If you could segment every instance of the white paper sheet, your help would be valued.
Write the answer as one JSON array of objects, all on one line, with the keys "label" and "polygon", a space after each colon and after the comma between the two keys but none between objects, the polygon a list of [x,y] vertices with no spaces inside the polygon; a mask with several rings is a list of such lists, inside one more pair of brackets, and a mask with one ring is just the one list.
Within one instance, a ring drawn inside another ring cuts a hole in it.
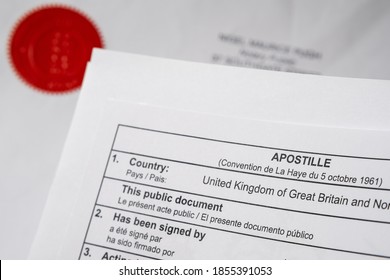
[{"label": "white paper sheet", "polygon": [[[87,150],[81,153],[74,149],[70,156],[79,160],[74,167],[84,171],[81,184],[75,186],[68,182],[64,186],[61,178],[73,177],[78,174],[60,168],[55,187],[69,188],[67,194],[55,202],[63,210],[59,212],[49,206],[46,210],[53,220],[59,221],[58,225],[48,223],[41,231],[32,256],[36,258],[95,259],[341,259],[390,258],[390,244],[386,237],[390,232],[390,191],[388,187],[390,162],[388,144],[390,134],[386,132],[313,127],[252,121],[140,106],[136,106],[123,102],[107,102],[108,108],[102,116],[100,130]],[[67,199],[75,202],[74,207],[67,207]],[[65,226],[70,217],[70,227]],[[84,135],[77,135],[78,140]]]},{"label": "white paper sheet", "polygon": [[[188,64],[181,61],[158,59],[151,57],[142,56],[96,49],[91,57],[95,61],[86,77],[87,81],[85,87],[94,92],[94,104],[87,105],[93,107],[103,103],[108,96],[117,99],[168,107],[223,114],[231,116],[275,121],[338,127],[386,130],[390,129],[390,113],[387,107],[389,100],[388,87],[389,81],[379,80],[350,79],[312,75],[295,74],[237,68],[228,68],[214,65],[210,66],[199,63]],[[203,86],[210,88],[212,92],[204,92]],[[149,90],[144,92],[145,83]],[[96,80],[96,76],[106,78]],[[150,76],[155,78],[150,82]]]},{"label": "white paper sheet", "polygon": [[[76,8],[88,15],[100,29],[107,48],[144,54],[195,61],[291,71],[309,72],[345,76],[388,79],[390,75],[387,63],[390,59],[388,50],[389,8],[387,1],[342,1],[341,8],[333,2],[325,1],[319,5],[313,5],[304,1],[277,1],[273,0],[257,1],[157,1],[143,0],[135,1],[123,0],[113,3],[106,1],[82,1],[69,0],[56,2]],[[20,18],[33,9],[53,2],[45,0],[2,2],[0,6],[0,61],[0,92],[0,153],[1,157],[0,194],[1,225],[0,238],[0,258],[25,258],[37,226],[43,206],[67,134],[79,92],[61,95],[49,95],[33,90],[19,79],[12,69],[7,56],[7,45],[11,31]],[[355,40],[348,40],[352,36]]]},{"label": "white paper sheet", "polygon": [[[318,239],[297,244],[278,242],[280,236],[270,237],[273,241],[252,241],[236,237],[225,237],[213,231],[204,246],[186,253],[185,246],[194,246],[189,241],[164,236],[164,247],[179,253],[171,258],[346,258],[389,257],[389,243],[382,238],[370,234],[386,235],[389,228],[387,203],[389,194],[387,190],[389,155],[387,145],[390,135],[386,125],[389,115],[377,105],[386,103],[389,81],[348,79],[271,72],[176,61],[102,51],[95,51],[92,62],[89,66],[70,133],[31,256],[33,258],[70,258],[116,256],[107,242],[111,225],[107,217],[113,217],[109,207],[117,208],[120,195],[117,184],[101,179],[105,176],[119,182],[130,181],[140,187],[143,195],[146,190],[142,184],[150,184],[150,172],[131,166],[132,156],[148,158],[159,167],[166,159],[176,166],[173,172],[164,176],[162,166],[152,173],[165,177],[153,182],[163,191],[180,191],[230,199],[240,198],[243,202],[258,203],[261,199],[278,227],[302,231],[316,235]],[[240,175],[218,173],[224,168],[222,159],[232,162],[255,164],[260,160],[262,169],[272,165],[273,173],[261,173],[261,185],[273,185],[274,192],[285,189],[313,194],[309,203],[305,198],[277,200],[274,196],[257,198],[241,193],[222,192],[217,188],[203,190],[199,175],[193,166],[211,168],[206,175],[226,181],[246,180],[257,187],[249,169]],[[266,153],[259,147],[274,148],[281,153],[309,155],[320,166],[329,158],[329,167],[318,167],[272,161],[274,153]],[[229,253],[223,250],[225,240],[238,244],[254,246],[252,251],[233,250]],[[370,104],[366,115],[358,110],[364,97],[371,98],[371,92],[376,92],[378,104]],[[242,207],[237,214],[239,220],[262,215],[263,211]],[[383,118],[381,129],[375,130],[349,129],[345,127],[360,127],[363,120],[371,115],[366,128]],[[133,246],[130,252],[139,257],[163,258],[168,255],[145,254]],[[131,208],[144,214],[172,219],[173,212],[168,215]],[[95,202],[105,208],[104,220],[97,215],[95,220]],[[348,199],[343,205],[331,202],[316,201],[320,196],[331,201],[343,197]],[[269,207],[293,209],[301,214],[282,214]],[[260,98],[259,91],[280,97],[279,106],[274,105],[275,100],[264,95]],[[113,245],[123,258],[131,258],[124,247]],[[308,113],[312,122],[310,126],[291,124],[308,118]],[[351,205],[354,198],[369,206],[356,207]],[[172,204],[161,204],[177,210],[192,210]],[[259,118],[280,121],[276,122],[259,122]],[[290,168],[307,173],[287,173]],[[256,246],[265,246],[266,250],[259,253]],[[282,184],[275,177],[289,178]],[[134,202],[147,203],[141,196]],[[304,178],[296,176],[306,176],[302,185],[296,181]],[[314,171],[318,178],[308,178]],[[306,212],[316,212],[309,219]],[[200,248],[214,248],[211,252]],[[364,242],[368,239],[379,243]],[[330,127],[340,123],[339,128]],[[158,108],[148,106],[160,106],[166,109]]]}]

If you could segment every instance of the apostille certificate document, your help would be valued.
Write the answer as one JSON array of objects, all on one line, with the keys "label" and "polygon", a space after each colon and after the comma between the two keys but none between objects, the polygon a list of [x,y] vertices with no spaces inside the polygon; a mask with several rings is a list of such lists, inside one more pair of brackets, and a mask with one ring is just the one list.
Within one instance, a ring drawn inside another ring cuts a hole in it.
[{"label": "apostille certificate document", "polygon": [[[384,130],[352,129],[267,121],[251,118],[223,115],[222,110],[211,112],[136,103],[134,88],[128,88],[129,99],[112,98],[108,92],[107,97],[96,109],[91,105],[94,95],[102,95],[97,91],[91,91],[87,84],[81,89],[84,94],[78,107],[59,169],[32,252],[31,258],[96,259],[346,259],[390,258],[390,175],[390,131]],[[205,95],[217,94],[202,83],[198,88]],[[174,75],[164,90],[169,95],[169,84],[174,85],[179,77]],[[245,91],[247,87],[241,85],[231,89]],[[149,88],[136,87],[141,95]],[[153,84],[157,77],[148,77]],[[90,75],[86,82],[93,83]],[[97,76],[93,79],[105,79]]]}]

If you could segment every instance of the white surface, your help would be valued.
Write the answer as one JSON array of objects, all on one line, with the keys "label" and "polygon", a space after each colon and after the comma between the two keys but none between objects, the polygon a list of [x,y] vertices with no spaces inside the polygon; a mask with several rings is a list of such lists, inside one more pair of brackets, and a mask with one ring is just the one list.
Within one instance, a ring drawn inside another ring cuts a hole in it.
[{"label": "white surface", "polygon": [[[32,280],[50,280],[54,277],[59,280],[65,280],[76,277],[85,278],[90,277],[97,280],[102,280],[110,278],[118,274],[121,270],[125,271],[125,267],[129,269],[123,273],[124,278],[131,273],[137,275],[131,275],[132,279],[140,279],[147,278],[151,280],[158,280],[162,277],[155,272],[160,272],[160,268],[172,270],[176,267],[181,271],[185,269],[202,269],[204,274],[195,276],[198,279],[209,279],[214,272],[213,268],[226,267],[272,267],[273,273],[271,277],[275,280],[281,280],[298,277],[302,280],[310,280],[314,278],[320,280],[324,280],[332,278],[335,274],[342,279],[346,279],[350,278],[357,279],[361,278],[366,279],[372,278],[379,279],[390,273],[390,269],[387,262],[383,261],[373,261],[369,260],[363,261],[288,261],[281,260],[277,261],[262,261],[260,266],[258,260],[235,260],[229,261],[215,260],[211,262],[207,260],[198,261],[190,260],[155,261],[148,260],[144,261],[120,262],[110,261],[112,262],[91,261],[86,262],[72,261],[22,261],[18,262],[14,261],[3,261],[3,274],[6,279],[13,280],[25,279],[28,278]],[[194,278],[194,276],[179,276],[183,279],[189,279]],[[152,274],[152,270],[154,275],[143,276],[143,274]],[[191,273],[200,274],[198,270]],[[242,276],[245,273],[239,272]],[[63,271],[59,275],[58,271]],[[134,270],[138,269],[138,273]],[[318,271],[321,271],[320,276]]]}]

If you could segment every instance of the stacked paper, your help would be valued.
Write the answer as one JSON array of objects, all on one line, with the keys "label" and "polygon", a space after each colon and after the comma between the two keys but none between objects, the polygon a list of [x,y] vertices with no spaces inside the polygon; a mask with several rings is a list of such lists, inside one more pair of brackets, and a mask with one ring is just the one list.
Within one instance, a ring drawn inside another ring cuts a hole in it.
[{"label": "stacked paper", "polygon": [[[12,37],[22,20],[38,11],[58,6],[75,11],[89,20],[101,38],[101,45],[109,49],[182,60],[273,70],[360,78],[389,79],[390,75],[387,63],[389,59],[387,31],[390,25],[390,7],[386,1],[324,1],[313,3],[309,1],[206,1],[118,1],[110,4],[106,1],[94,1],[93,5],[87,1],[63,1],[55,5],[48,1],[32,1],[0,4],[0,34],[3,43],[0,47],[2,59],[1,69],[0,126],[0,154],[3,159],[0,166],[3,171],[0,176],[1,211],[0,258],[26,258],[34,237],[65,141],[79,95],[77,87],[69,86],[72,90],[59,92],[38,88],[17,71],[26,68],[12,60]],[[337,79],[327,82],[313,76],[306,82],[306,76],[296,76],[287,83],[278,84],[276,91],[269,73],[263,73],[261,88],[252,88],[254,77],[243,70],[235,70],[233,82],[250,89],[245,92],[232,92],[226,85],[212,93],[204,93],[201,79],[183,94],[148,93],[127,89],[128,84],[119,90],[116,80],[107,79],[107,83],[99,84],[116,98],[131,95],[135,101],[162,106],[257,119],[318,125],[366,129],[388,129],[387,96],[387,83],[382,81],[354,81],[355,87],[350,89],[350,82]],[[115,72],[116,78],[134,81],[129,74],[138,81],[138,69],[129,69],[128,64],[138,59],[119,55],[100,55],[96,52],[94,60]],[[43,37],[41,46],[33,40],[34,54],[46,61],[53,59],[51,51],[48,37]],[[107,100],[105,94],[91,99],[89,106],[94,110]],[[56,36],[55,23],[42,21],[43,31]],[[92,68],[90,73],[103,72],[91,77],[106,75],[101,66]],[[62,67],[68,67],[60,55],[55,63]],[[33,24],[29,34],[34,37],[39,28]],[[169,71],[162,79],[173,79]],[[156,71],[160,72],[167,66],[163,63]],[[203,70],[213,77],[215,70]],[[84,64],[88,57],[87,53],[83,55]],[[150,67],[142,62],[138,67]],[[223,79],[216,82],[225,85]],[[84,36],[76,35],[77,40]]]}]

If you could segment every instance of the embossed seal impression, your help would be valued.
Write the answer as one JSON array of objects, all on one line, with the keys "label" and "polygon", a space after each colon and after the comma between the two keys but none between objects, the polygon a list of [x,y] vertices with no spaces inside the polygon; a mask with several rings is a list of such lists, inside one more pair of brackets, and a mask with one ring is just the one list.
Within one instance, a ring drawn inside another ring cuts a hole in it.
[{"label": "embossed seal impression", "polygon": [[83,78],[86,64],[90,58],[91,52],[93,47],[103,48],[103,42],[99,32],[94,23],[86,16],[75,9],[63,6],[49,6],[36,9],[28,13],[16,24],[10,37],[9,46],[9,56],[14,69],[23,80],[32,87],[42,90],[48,93],[63,93],[77,88],[81,85]]}]

